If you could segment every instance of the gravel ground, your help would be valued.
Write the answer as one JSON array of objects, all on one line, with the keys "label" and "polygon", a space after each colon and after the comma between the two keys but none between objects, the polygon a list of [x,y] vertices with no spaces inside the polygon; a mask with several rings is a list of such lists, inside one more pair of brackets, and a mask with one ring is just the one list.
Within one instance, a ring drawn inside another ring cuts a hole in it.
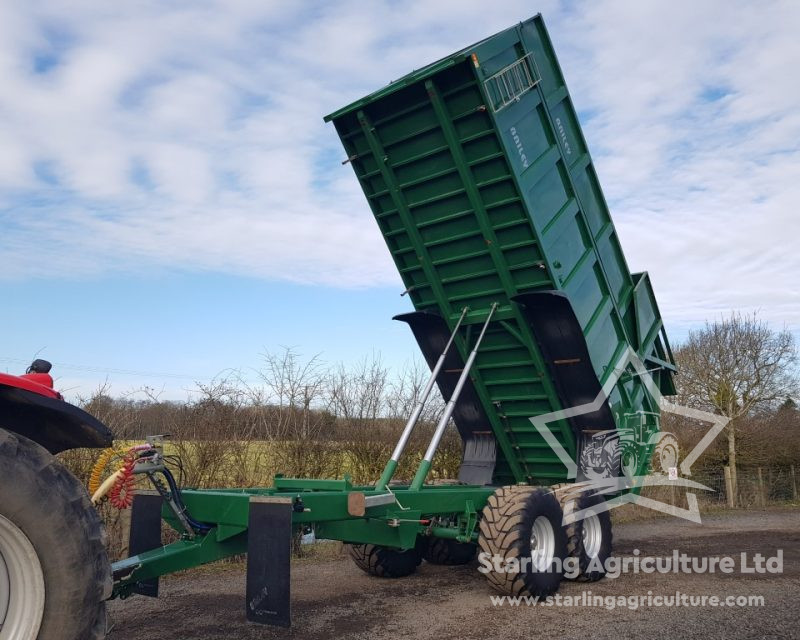
[{"label": "gravel ground", "polygon": [[[189,572],[163,579],[160,599],[139,597],[110,603],[110,614],[114,625],[109,640],[138,640],[162,638],[198,639],[348,638],[529,638],[538,636],[588,638],[765,638],[800,638],[800,510],[771,510],[704,516],[702,526],[673,518],[623,524],[615,526],[615,556],[630,557],[637,548],[643,556],[670,556],[674,548],[690,556],[734,556],[737,560],[736,574],[651,574],[625,575],[591,584],[564,582],[559,592],[562,596],[579,596],[586,591],[599,596],[672,595],[677,591],[690,595],[763,595],[764,607],[641,607],[637,609],[578,606],[492,606],[491,591],[475,565],[451,568],[423,563],[417,574],[396,581],[365,576],[346,556],[293,566],[293,628],[286,630],[247,624],[244,615],[244,565],[228,565]],[[783,574],[741,574],[738,570],[740,554],[774,556],[779,548],[783,550]]]}]

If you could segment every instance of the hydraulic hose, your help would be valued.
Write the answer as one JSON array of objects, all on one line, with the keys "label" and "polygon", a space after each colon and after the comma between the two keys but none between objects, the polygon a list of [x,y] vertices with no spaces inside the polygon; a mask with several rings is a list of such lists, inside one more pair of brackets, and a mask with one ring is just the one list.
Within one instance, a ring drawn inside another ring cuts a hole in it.
[{"label": "hydraulic hose", "polygon": [[190,514],[182,499],[181,492],[176,483],[173,474],[166,468],[160,470],[169,486],[172,498],[178,508],[192,528],[201,531],[207,531],[213,528],[212,526],[193,519]]}]

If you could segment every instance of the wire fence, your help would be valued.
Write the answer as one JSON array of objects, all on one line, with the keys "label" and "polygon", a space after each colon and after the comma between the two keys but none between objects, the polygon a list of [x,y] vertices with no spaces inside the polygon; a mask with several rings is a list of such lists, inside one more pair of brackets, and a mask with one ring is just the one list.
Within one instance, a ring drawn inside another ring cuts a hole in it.
[{"label": "wire fence", "polygon": [[794,464],[787,467],[768,466],[764,467],[742,467],[737,469],[735,476],[735,489],[733,475],[728,467],[723,467],[710,473],[700,474],[694,480],[706,484],[714,489],[714,493],[703,498],[708,502],[714,502],[733,507],[761,507],[777,503],[794,502],[798,501],[798,480]]},{"label": "wire fence", "polygon": [[[697,498],[701,506],[717,508],[756,508],[780,504],[797,503],[800,486],[797,470],[794,465],[787,466],[739,467],[736,473],[735,490],[733,476],[728,466],[702,470],[692,474],[689,479],[705,486],[708,490],[690,490]],[[643,495],[672,504],[679,504],[683,502],[684,490],[666,485],[650,488]]]}]

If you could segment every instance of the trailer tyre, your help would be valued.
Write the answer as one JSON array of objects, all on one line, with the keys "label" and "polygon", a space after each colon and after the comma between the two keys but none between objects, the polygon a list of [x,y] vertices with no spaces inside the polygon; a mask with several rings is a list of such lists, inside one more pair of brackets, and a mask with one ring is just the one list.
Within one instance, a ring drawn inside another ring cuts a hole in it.
[{"label": "trailer tyre", "polygon": [[0,586],[0,640],[98,640],[104,637],[106,626],[105,599],[109,597],[112,587],[110,568],[104,544],[104,529],[81,484],[64,466],[42,447],[23,437],[0,429],[0,468],[9,482],[0,482],[0,583],[7,585],[5,590]]},{"label": "trailer tyre", "polygon": [[454,566],[467,564],[474,560],[477,553],[477,545],[473,543],[460,543],[455,540],[439,538],[433,538],[429,542],[425,550],[424,559],[433,564]]},{"label": "trailer tyre", "polygon": [[567,553],[567,539],[562,524],[562,511],[559,503],[552,491],[524,486],[507,486],[499,489],[490,497],[482,512],[480,527],[479,545],[482,553],[480,571],[485,574],[491,586],[500,592],[511,595],[528,595],[544,597],[556,592],[562,579]]},{"label": "trailer tyre", "polygon": [[349,545],[349,551],[352,559],[359,568],[370,575],[387,578],[397,578],[407,576],[415,572],[422,560],[422,554],[417,548],[402,550],[383,546],[368,544]]},{"label": "trailer tyre", "polygon": [[[612,526],[609,511],[605,511],[590,511],[580,520],[568,523],[564,528],[567,536],[569,554],[576,564],[577,574],[568,575],[570,579],[583,582],[595,582],[606,575],[605,565],[612,552]],[[604,498],[586,491],[576,494],[567,494],[561,499],[565,520],[572,514],[604,504]]]}]

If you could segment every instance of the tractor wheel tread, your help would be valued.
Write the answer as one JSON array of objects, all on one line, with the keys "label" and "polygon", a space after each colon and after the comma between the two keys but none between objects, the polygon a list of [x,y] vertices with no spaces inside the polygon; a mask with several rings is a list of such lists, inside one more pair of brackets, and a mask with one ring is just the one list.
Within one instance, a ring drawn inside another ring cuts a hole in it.
[{"label": "tractor wheel tread", "polygon": [[[583,528],[585,520],[571,521],[564,528],[567,536],[569,556],[577,560],[578,575],[572,579],[577,582],[595,582],[604,577],[605,571],[590,566],[591,560],[585,552],[583,541]],[[603,498],[588,492],[582,492],[578,491],[562,495],[562,508],[566,520],[573,513],[603,502]],[[611,553],[613,538],[610,516],[607,510],[597,514],[602,532],[602,541],[599,556],[600,563],[604,563]]]},{"label": "tractor wheel tread", "polygon": [[36,549],[45,579],[45,608],[38,640],[83,640],[87,638],[103,638],[96,630],[105,626],[105,599],[110,595],[111,571],[106,550],[102,523],[80,482],[54,457],[41,446],[22,436],[0,429],[0,466],[15,482],[5,492],[0,485],[0,512],[23,531]]}]

